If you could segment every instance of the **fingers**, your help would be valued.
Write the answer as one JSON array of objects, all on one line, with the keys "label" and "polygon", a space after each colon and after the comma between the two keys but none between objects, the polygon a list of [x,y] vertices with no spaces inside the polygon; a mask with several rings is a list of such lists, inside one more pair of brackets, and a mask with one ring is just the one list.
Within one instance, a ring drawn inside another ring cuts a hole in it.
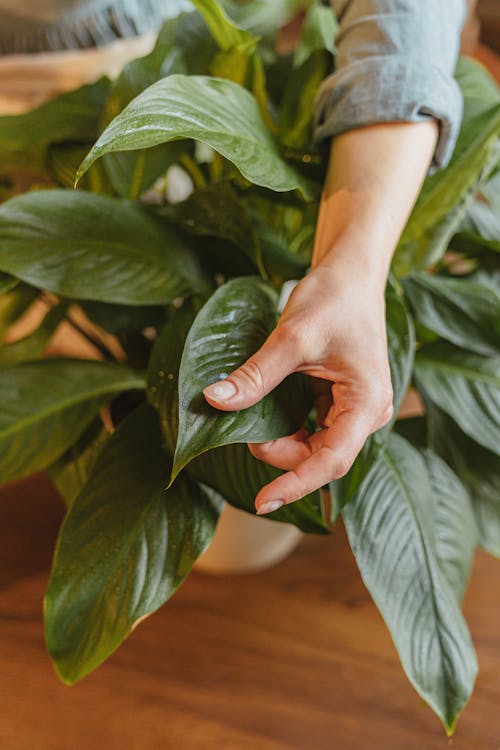
[{"label": "fingers", "polygon": [[262,347],[240,367],[225,379],[207,387],[203,391],[206,399],[213,407],[226,411],[245,409],[257,403],[297,368],[299,361],[299,354],[292,337],[283,335],[279,328],[274,330]]},{"label": "fingers", "polygon": [[[360,411],[352,412],[345,411],[337,416],[332,426],[314,434],[308,441],[310,447],[307,457],[302,450],[303,459],[292,468],[291,462],[285,467],[291,469],[264,487],[257,495],[255,503],[258,514],[263,514],[281,507],[276,503],[287,504],[299,499],[328,483],[345,475],[351,466],[371,431],[371,419],[368,423],[365,413]],[[268,450],[268,455],[272,452],[272,448]],[[293,450],[289,449],[289,458]],[[298,449],[295,455],[300,455]]]},{"label": "fingers", "polygon": [[290,470],[308,458],[311,454],[311,448],[308,442],[309,435],[304,428],[293,435],[264,443],[259,443],[247,444],[254,457],[271,465],[284,470]]}]

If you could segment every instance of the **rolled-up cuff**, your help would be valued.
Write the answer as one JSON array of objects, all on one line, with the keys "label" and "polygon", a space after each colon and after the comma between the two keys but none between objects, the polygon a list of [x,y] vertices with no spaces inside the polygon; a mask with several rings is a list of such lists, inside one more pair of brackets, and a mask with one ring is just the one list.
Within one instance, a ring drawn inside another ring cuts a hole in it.
[{"label": "rolled-up cuff", "polygon": [[440,123],[439,137],[432,163],[433,168],[442,168],[448,164],[454,149],[462,118],[463,104],[461,92],[454,78],[436,67],[419,60],[414,62],[403,59],[398,55],[367,58],[350,64],[332,75],[322,84],[315,104],[315,140],[318,145],[326,139],[355,128],[387,122],[420,122],[433,117]]}]

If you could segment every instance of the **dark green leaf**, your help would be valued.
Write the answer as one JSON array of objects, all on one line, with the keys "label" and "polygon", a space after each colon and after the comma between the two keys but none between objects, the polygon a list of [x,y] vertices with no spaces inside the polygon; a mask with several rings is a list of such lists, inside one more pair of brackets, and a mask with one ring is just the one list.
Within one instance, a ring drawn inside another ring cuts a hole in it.
[{"label": "dark green leaf", "polygon": [[155,343],[151,356],[148,369],[148,381],[147,396],[149,401],[159,413],[162,427],[170,454],[174,454],[177,441],[179,417],[178,384],[179,372],[182,353],[189,330],[201,305],[197,300],[190,300],[172,314]]},{"label": "dark green leaf", "polygon": [[427,429],[427,420],[423,415],[398,419],[394,425],[394,429],[398,434],[402,436],[415,447],[422,448],[426,448],[428,440]]},{"label": "dark green leaf", "polygon": [[426,450],[423,454],[434,496],[435,505],[436,537],[437,553],[441,569],[460,603],[462,599],[471,573],[475,548],[478,540],[478,533],[471,502],[468,492],[457,476],[443,460],[431,450]]},{"label": "dark green leaf", "polygon": [[[144,57],[133,60],[127,64],[119,76],[111,85],[101,126],[106,126],[141,92],[164,76],[188,72],[182,49],[176,42],[179,29],[186,23],[187,18],[196,14],[183,14],[181,17],[167,21],[163,28],[153,51]],[[165,173],[169,166],[179,158],[181,154],[189,150],[189,145],[181,142],[160,145],[147,151],[110,153],[104,156],[104,163],[107,173],[116,192],[121,196],[133,199],[140,195],[151,186],[159,176]],[[81,161],[86,154],[82,154]]]},{"label": "dark green leaf", "polygon": [[[245,444],[235,444],[221,447],[203,454],[193,460],[189,466],[189,473],[219,493],[232,505],[254,515],[256,511],[254,501],[259,490],[284,472],[255,459]],[[266,516],[271,520],[293,524],[306,533],[319,534],[328,534],[330,530],[323,517],[319,490]]]},{"label": "dark green leaf", "polygon": [[[254,224],[263,258],[264,267],[277,287],[287,280],[300,280],[305,274],[309,265],[308,261],[302,258],[298,253],[292,252],[287,241],[283,236],[276,233],[262,221],[254,218]],[[307,226],[302,232],[302,236],[307,240]]]},{"label": "dark green leaf", "polygon": [[66,297],[138,305],[166,304],[177,297],[193,291],[201,282],[197,265],[185,242],[172,227],[162,224],[136,205],[111,198],[81,191],[50,190],[29,193],[11,200],[0,206],[0,268],[30,283]]},{"label": "dark green leaf", "polygon": [[488,250],[496,253],[500,253],[500,241],[489,240],[479,234],[472,232],[460,232],[453,237],[450,243],[450,249],[469,255],[470,254],[475,255],[483,250]]},{"label": "dark green leaf", "polygon": [[464,350],[444,342],[424,346],[417,354],[415,369],[415,379],[418,390],[455,420],[464,432],[486,448],[500,455],[500,355],[485,357]]},{"label": "dark green leaf", "polygon": [[498,354],[500,350],[500,296],[490,287],[478,283],[473,280],[448,278],[420,272],[411,274],[403,280],[405,291],[417,320],[422,324],[450,342],[480,354]]},{"label": "dark green leaf", "polygon": [[467,488],[472,499],[474,512],[479,533],[479,544],[492,555],[500,558],[500,458],[476,443],[464,434],[452,419],[442,412],[433,404],[427,403],[430,442],[434,450],[440,454],[455,471]]},{"label": "dark green leaf", "polygon": [[223,182],[211,185],[206,188],[194,192],[184,201],[176,205],[173,211],[173,217],[176,222],[187,231],[197,235],[219,237],[232,243],[250,258],[256,268],[260,270],[262,275],[266,275],[262,262],[262,255],[259,240],[254,226],[235,190],[229,182]]},{"label": "dark green leaf", "polygon": [[471,694],[477,669],[472,642],[455,596],[440,569],[435,542],[434,503],[425,464],[421,455],[402,438],[391,434],[352,500],[345,506],[343,513],[350,542],[364,581],[388,626],[409,679],[422,697],[440,717],[449,732],[453,731],[457,718]]},{"label": "dark green leaf", "polygon": [[[88,150],[89,144],[62,143],[51,145],[48,150],[46,160],[51,178],[58,186],[73,190],[78,167]],[[80,189],[106,195],[111,195],[115,192],[102,163],[98,162],[88,171],[80,183]]]},{"label": "dark green leaf", "polygon": [[0,117],[0,172],[7,173],[11,168],[38,171],[44,167],[47,148],[50,144],[66,142],[90,142],[97,136],[99,121],[102,113],[109,84],[108,80],[103,78],[96,83],[84,86],[78,90],[63,94],[56,98],[27,113]]},{"label": "dark green leaf", "polygon": [[58,673],[65,682],[73,683],[93,670],[117,648],[140,620],[160,607],[184,581],[196,559],[212,540],[219,510],[198,486],[184,477],[167,492],[163,491],[167,458],[162,446],[162,436],[156,412],[147,404],[131,414],[120,426],[104,447],[91,472],[87,482],[73,504],[61,529],[45,604],[46,640]]},{"label": "dark green leaf", "polygon": [[[301,66],[291,71],[285,83],[285,87],[280,100],[279,123],[279,139],[288,148],[301,149],[309,148],[312,139],[314,112],[314,104],[320,86],[332,68],[331,57],[324,51],[316,51]],[[305,155],[305,160],[310,160],[311,156]]]},{"label": "dark green leaf", "polygon": [[256,277],[243,277],[229,282],[218,289],[200,311],[187,336],[181,363],[179,379],[179,431],[172,474],[172,479],[195,457],[212,448],[233,443],[266,441],[294,433],[303,423],[310,408],[310,401],[306,394],[304,378],[297,374],[290,376],[268,396],[254,406],[239,412],[221,412],[208,405],[202,393],[203,388],[227,376],[260,348],[277,322],[276,299],[271,289]]},{"label": "dark green leaf", "polygon": [[[280,195],[261,190],[257,188],[253,188],[245,192],[244,199],[244,204],[255,225],[265,254],[267,245],[280,245],[283,251],[296,257],[296,262],[300,263],[304,271],[310,266],[318,213],[318,206],[316,202],[305,203],[297,200],[293,194]],[[268,262],[273,253],[267,248]],[[300,278],[303,274],[293,278]]]},{"label": "dark green leaf", "polygon": [[294,65],[298,67],[308,60],[315,52],[325,50],[329,52],[333,55],[335,51],[334,39],[338,31],[338,25],[335,17],[333,11],[329,8],[318,5],[312,5],[307,14],[304,23],[300,40],[295,50],[294,59]]},{"label": "dark green leaf", "polygon": [[28,363],[0,370],[0,400],[2,407],[0,414],[0,485],[15,478],[28,475],[46,467],[58,459],[70,445],[74,443],[94,418],[101,407],[109,401],[113,395],[126,390],[141,389],[145,384],[141,376],[121,366],[85,360],[48,359],[32,363]]},{"label": "dark green leaf", "polygon": [[472,200],[480,184],[489,174],[498,160],[498,141],[500,134],[500,94],[497,89],[496,98],[488,96],[481,107],[475,96],[469,97],[466,93],[474,91],[470,81],[475,80],[476,91],[493,90],[489,75],[483,67],[471,60],[463,61],[457,71],[457,78],[460,85],[465,73],[467,78],[464,103],[464,115],[460,132],[452,159],[448,167],[427,178],[402,237],[394,263],[396,274],[402,275],[416,268],[425,268],[439,261],[447,248],[450,239],[459,227],[466,212],[468,203]]},{"label": "dark green leaf", "polygon": [[[173,453],[177,441],[178,429],[178,380],[182,351],[186,337],[199,308],[196,302],[188,302],[174,314],[164,328],[153,349],[148,372],[148,398],[158,411],[168,447]],[[189,464],[189,473],[216,491],[234,506],[255,514],[254,500],[259,490],[282,472],[254,458],[245,444],[235,444],[221,447],[203,454]],[[306,533],[328,533],[328,528],[322,516],[319,493],[312,493],[308,497],[284,507],[268,516],[273,520],[292,523]]]},{"label": "dark green leaf", "polygon": [[386,321],[389,359],[394,396],[393,400],[394,412],[392,421],[384,428],[384,432],[390,429],[397,417],[399,410],[408,390],[412,377],[415,354],[415,335],[413,322],[403,301],[393,287],[389,285],[386,294]]},{"label": "dark green leaf", "polygon": [[184,138],[191,138],[207,144],[236,165],[241,172],[249,181],[276,191],[287,191],[299,188],[308,193],[305,182],[280,156],[277,147],[262,120],[257,103],[251,94],[240,86],[230,81],[199,76],[172,75],[152,85],[129,104],[126,108],[106,129],[80,167],[79,176],[83,175],[95,160],[105,153],[151,147],[162,143]]},{"label": "dark green leaf", "polygon": [[51,480],[65,501],[67,508],[71,506],[85,484],[92,469],[104,445],[110,437],[110,433],[105,429],[100,418],[96,418],[89,427],[71,447],[51,466],[47,470]]}]

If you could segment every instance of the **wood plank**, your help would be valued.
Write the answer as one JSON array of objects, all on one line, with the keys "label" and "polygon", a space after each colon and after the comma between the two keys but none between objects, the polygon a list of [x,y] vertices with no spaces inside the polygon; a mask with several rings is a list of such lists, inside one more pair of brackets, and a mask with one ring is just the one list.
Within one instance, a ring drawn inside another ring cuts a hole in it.
[{"label": "wood plank", "polygon": [[500,608],[498,563],[479,552],[466,602],[466,612],[478,650],[481,670],[475,694],[460,723],[456,737],[448,743],[439,723],[406,682],[386,629],[358,575],[344,534],[339,528],[330,539],[306,537],[294,554],[272,570],[261,574],[215,577],[194,572],[172,601],[144,623],[105,665],[72,689],[58,683],[44,648],[41,606],[57,527],[62,517],[62,504],[42,476],[0,490],[0,559],[2,595],[0,601],[0,746],[4,750],[101,750],[322,750],[364,750],[377,745],[387,750],[500,750]]}]

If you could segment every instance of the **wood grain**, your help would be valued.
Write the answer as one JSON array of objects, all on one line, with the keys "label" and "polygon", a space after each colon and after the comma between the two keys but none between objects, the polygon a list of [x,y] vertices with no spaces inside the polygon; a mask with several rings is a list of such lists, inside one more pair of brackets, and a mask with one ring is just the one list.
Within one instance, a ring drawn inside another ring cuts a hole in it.
[{"label": "wood grain", "polygon": [[480,673],[476,691],[451,742],[446,739],[437,719],[423,704],[404,678],[386,629],[361,582],[341,528],[330,539],[307,537],[289,559],[266,573],[218,578],[194,572],[172,601],[141,625],[113,657],[92,675],[71,689],[60,684],[54,675],[43,642],[42,603],[56,531],[62,517],[62,505],[43,476],[0,490],[0,676],[0,747],[4,750],[259,750],[363,750],[374,747],[390,750],[500,750],[500,608],[498,563],[479,552],[466,601],[466,612],[479,653]]}]

